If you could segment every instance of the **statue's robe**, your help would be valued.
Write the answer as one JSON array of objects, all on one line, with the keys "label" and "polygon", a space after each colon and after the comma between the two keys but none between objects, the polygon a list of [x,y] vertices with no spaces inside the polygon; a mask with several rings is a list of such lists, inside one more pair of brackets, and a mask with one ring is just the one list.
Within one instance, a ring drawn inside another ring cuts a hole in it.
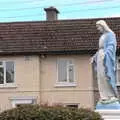
[{"label": "statue's robe", "polygon": [[110,83],[114,90],[116,90],[116,46],[117,42],[116,44],[116,38],[114,33],[112,32],[108,32],[105,38],[104,43],[104,51],[105,55],[104,60],[105,71],[106,75],[108,78],[109,83]]},{"label": "statue's robe", "polygon": [[[117,92],[116,85],[116,39],[115,34],[111,31],[109,32],[107,32],[103,34],[100,38],[99,43],[99,48],[96,54],[95,55],[94,59],[94,63],[93,63],[97,76],[99,92],[100,92],[101,99],[109,99],[111,97],[115,97]],[[102,58],[102,51],[104,54],[104,58]]]}]

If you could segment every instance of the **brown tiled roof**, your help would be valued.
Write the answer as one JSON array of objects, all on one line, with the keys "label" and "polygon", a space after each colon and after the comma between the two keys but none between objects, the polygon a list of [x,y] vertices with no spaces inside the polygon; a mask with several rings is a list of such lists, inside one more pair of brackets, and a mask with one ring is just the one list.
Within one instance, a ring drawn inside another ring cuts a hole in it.
[{"label": "brown tiled roof", "polygon": [[[50,21],[30,22],[25,22],[5,23],[0,23],[0,54],[19,54],[32,53],[36,54],[36,53],[40,54],[45,53],[43,54],[51,53],[55,53],[74,52],[89,53],[96,50],[98,47],[98,40],[100,35],[96,28],[95,24],[98,19],[80,19],[76,20],[66,20]],[[117,35],[118,47],[120,47],[120,18],[106,18],[107,23],[116,34]]]}]

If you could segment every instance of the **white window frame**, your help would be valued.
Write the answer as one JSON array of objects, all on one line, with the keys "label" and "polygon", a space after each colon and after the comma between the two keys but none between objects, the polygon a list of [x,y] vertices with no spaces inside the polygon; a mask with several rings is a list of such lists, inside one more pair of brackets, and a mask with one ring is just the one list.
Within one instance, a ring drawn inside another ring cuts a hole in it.
[{"label": "white window frame", "polygon": [[120,86],[120,77],[118,75],[118,69],[120,72],[120,61],[119,63],[120,57],[117,57],[117,68],[116,73],[116,77],[117,81],[116,79],[117,85],[118,86]]},{"label": "white window frame", "polygon": [[14,108],[18,106],[16,105],[23,104],[36,104],[37,102],[37,97],[31,96],[23,96],[19,97],[13,97],[8,99],[11,101],[12,108]]},{"label": "white window frame", "polygon": [[[75,78],[75,67],[74,60],[70,58],[58,58],[57,61],[57,80],[55,86],[56,87],[68,87],[66,86],[70,87],[74,87],[78,85],[77,84]],[[73,63],[68,65],[67,63],[67,81],[63,82],[59,81],[58,74],[59,74],[58,69],[58,61],[60,60],[65,60],[70,61],[71,60],[72,62]],[[69,71],[68,70],[70,65],[73,65],[73,73],[74,79],[73,77],[73,82],[70,82],[69,79]]]},{"label": "white window frame", "polygon": [[[16,88],[17,87],[15,83],[16,76],[15,75],[16,75],[15,70],[15,62],[12,60],[0,60],[0,62],[4,63],[1,65],[0,66],[1,67],[5,68],[4,69],[4,83],[2,84],[0,84],[0,88]],[[13,62],[14,63],[14,80],[13,81],[15,82],[11,83],[7,83],[6,80],[6,62]]]}]

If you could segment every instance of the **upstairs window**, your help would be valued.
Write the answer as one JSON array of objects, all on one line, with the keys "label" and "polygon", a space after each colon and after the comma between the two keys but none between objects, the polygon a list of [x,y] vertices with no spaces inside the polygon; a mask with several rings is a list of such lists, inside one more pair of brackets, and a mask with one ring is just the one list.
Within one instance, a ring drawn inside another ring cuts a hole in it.
[{"label": "upstairs window", "polygon": [[65,83],[71,83],[75,82],[74,77],[74,65],[72,60],[64,59],[59,59],[58,62],[58,82]]},{"label": "upstairs window", "polygon": [[12,61],[0,61],[0,84],[5,84],[14,83],[14,62]]}]

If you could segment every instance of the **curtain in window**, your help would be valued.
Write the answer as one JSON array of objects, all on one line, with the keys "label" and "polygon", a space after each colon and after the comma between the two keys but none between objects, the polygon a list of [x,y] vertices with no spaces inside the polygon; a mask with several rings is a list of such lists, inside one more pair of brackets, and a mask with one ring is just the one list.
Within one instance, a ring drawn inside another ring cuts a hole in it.
[{"label": "curtain in window", "polygon": [[6,83],[13,83],[14,81],[14,63],[12,62],[6,62]]},{"label": "curtain in window", "polygon": [[74,82],[74,65],[73,65],[71,60],[68,60],[62,59],[58,61],[58,81],[61,82]]}]

